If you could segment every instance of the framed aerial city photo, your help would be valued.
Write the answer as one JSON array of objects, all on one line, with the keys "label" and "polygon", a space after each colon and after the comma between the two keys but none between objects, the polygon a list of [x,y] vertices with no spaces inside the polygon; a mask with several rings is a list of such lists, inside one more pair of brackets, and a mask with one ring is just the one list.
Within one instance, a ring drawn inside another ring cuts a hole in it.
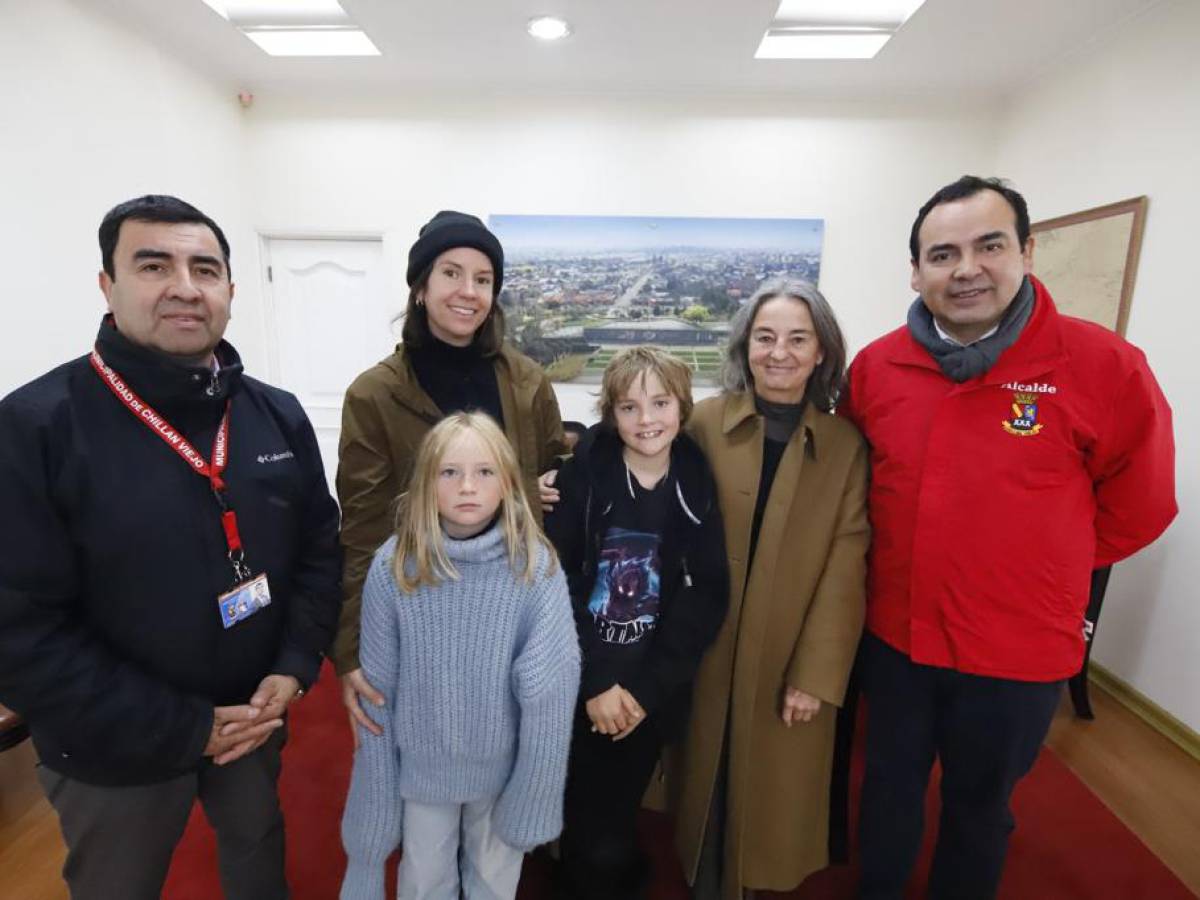
[{"label": "framed aerial city photo", "polygon": [[786,275],[818,282],[824,229],[823,219],[694,218],[678,217],[491,215],[488,224],[506,249],[505,283],[499,300],[506,312],[509,338],[517,348],[543,365],[556,383],[597,384],[609,359],[622,347],[645,343],[659,345],[692,366],[697,385],[713,385],[721,365],[731,315],[766,277]]},{"label": "framed aerial city photo", "polygon": [[1036,223],[1030,227],[1035,239],[1033,259],[1035,275],[1047,285],[1060,312],[1101,324],[1124,336],[1128,321],[1148,203],[1147,196],[1134,198]]}]

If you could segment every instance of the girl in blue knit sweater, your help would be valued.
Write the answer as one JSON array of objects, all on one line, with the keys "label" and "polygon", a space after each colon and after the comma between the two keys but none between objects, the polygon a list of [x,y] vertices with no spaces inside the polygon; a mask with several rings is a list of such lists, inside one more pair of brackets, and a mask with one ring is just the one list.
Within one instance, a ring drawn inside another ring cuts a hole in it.
[{"label": "girl in blue knit sweater", "polygon": [[403,842],[398,881],[399,900],[459,900],[514,898],[524,852],[559,835],[572,717],[579,680],[579,650],[566,583],[553,551],[531,514],[512,449],[496,424],[481,412],[449,416],[428,433],[418,452],[409,491],[400,498],[396,534],[377,551],[363,590],[361,657],[365,676],[386,698],[375,714],[383,736],[361,731],[341,831],[349,863],[341,889],[341,900],[384,900],[384,860]]}]

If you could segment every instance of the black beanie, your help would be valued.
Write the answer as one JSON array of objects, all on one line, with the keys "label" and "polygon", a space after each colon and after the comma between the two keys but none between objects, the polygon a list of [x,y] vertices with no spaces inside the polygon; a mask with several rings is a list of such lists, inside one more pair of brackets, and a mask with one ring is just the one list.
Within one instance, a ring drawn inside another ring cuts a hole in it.
[{"label": "black beanie", "polygon": [[420,229],[418,240],[410,247],[407,271],[407,281],[410,287],[427,270],[442,252],[458,247],[468,247],[476,249],[485,254],[491,261],[494,275],[493,298],[499,297],[503,278],[504,256],[500,242],[477,217],[456,211],[445,210],[439,212]]}]

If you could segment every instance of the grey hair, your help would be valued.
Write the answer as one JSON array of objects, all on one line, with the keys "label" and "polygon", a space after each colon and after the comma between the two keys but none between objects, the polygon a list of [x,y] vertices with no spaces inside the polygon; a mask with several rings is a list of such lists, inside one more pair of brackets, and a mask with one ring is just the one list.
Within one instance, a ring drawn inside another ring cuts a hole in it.
[{"label": "grey hair", "polygon": [[753,379],[748,362],[748,348],[750,333],[759,310],[764,303],[779,297],[787,297],[806,304],[812,317],[816,337],[824,357],[814,370],[807,383],[805,398],[824,411],[832,410],[841,392],[845,375],[846,351],[843,335],[830,305],[814,284],[804,280],[784,277],[770,279],[762,283],[732,318],[726,356],[721,371],[721,386],[729,392],[753,391]]}]

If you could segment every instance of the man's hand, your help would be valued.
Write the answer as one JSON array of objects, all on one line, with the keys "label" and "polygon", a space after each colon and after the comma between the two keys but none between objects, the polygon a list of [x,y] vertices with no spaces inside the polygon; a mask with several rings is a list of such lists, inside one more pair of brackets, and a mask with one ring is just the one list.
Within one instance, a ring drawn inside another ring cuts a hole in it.
[{"label": "man's hand", "polygon": [[264,718],[260,707],[246,705],[214,707],[213,724],[204,752],[205,756],[212,757],[215,764],[225,765],[254,751],[266,741],[274,731],[283,725],[282,718]]},{"label": "man's hand", "polygon": [[544,513],[551,513],[560,498],[560,493],[554,486],[558,474],[558,470],[549,470],[538,477],[539,499]]},{"label": "man's hand", "polygon": [[633,730],[645,717],[644,712],[632,695],[619,685],[615,685],[606,691],[588,700],[585,705],[585,710],[592,723],[592,730],[615,738]]},{"label": "man's hand", "polygon": [[282,717],[291,703],[302,694],[301,685],[296,677],[288,675],[272,674],[263,679],[248,703],[253,707],[260,709],[260,718],[273,718]]},{"label": "man's hand", "polygon": [[364,675],[360,667],[341,676],[343,704],[348,711],[355,749],[357,750],[360,738],[358,729],[354,726],[356,722],[376,736],[383,734],[382,728],[366,714],[360,703],[360,697],[364,698],[376,706],[383,706],[385,699],[382,694],[371,685]]},{"label": "man's hand", "polygon": [[816,716],[821,707],[821,700],[805,692],[789,686],[785,686],[781,712],[781,717],[784,723],[788,727],[797,722],[809,722]]}]

